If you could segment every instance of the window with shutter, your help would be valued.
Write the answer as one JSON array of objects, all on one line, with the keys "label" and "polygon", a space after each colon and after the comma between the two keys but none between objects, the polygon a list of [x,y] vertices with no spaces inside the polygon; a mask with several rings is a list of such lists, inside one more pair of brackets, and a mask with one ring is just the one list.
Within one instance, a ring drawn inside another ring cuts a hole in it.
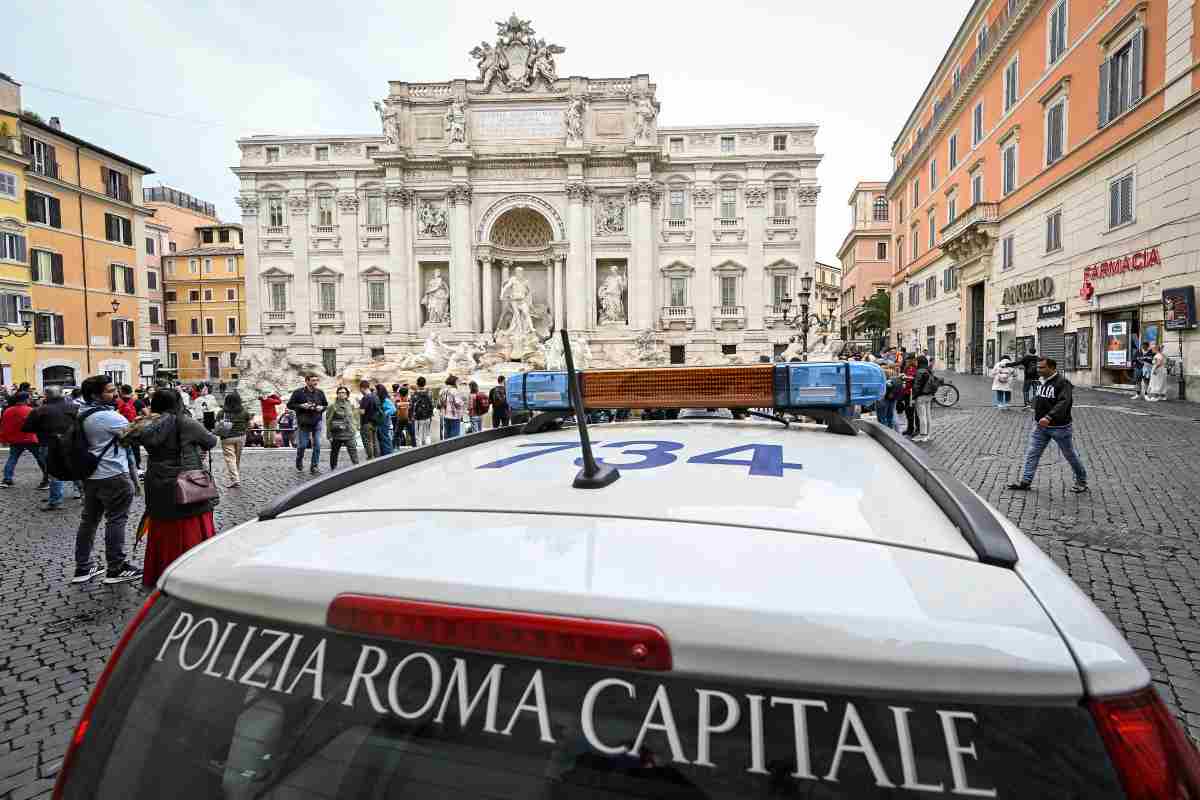
[{"label": "window with shutter", "polygon": [[61,254],[55,253],[51,255],[51,268],[50,279],[52,283],[62,286],[65,282],[63,262],[63,258]]},{"label": "window with shutter", "polygon": [[1065,126],[1065,99],[1053,104],[1047,111],[1046,130],[1046,161],[1047,165],[1053,164],[1062,158],[1064,154]]},{"label": "window with shutter", "polygon": [[132,295],[136,293],[135,280],[135,275],[133,269],[129,267],[125,267],[123,270],[124,274],[124,289],[125,293]]},{"label": "window with shutter", "polygon": [[123,345],[122,337],[123,327],[120,320],[114,319],[111,322],[111,338],[112,346],[118,347]]},{"label": "window with shutter", "polygon": [[113,264],[110,264],[109,271],[109,291],[115,293],[117,289],[117,266]]}]

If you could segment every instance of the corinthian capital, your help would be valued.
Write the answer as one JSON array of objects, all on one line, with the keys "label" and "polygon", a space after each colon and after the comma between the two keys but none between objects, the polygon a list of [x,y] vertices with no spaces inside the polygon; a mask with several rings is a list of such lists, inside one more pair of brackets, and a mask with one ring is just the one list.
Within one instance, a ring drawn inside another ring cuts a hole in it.
[{"label": "corinthian capital", "polygon": [[309,204],[307,196],[303,194],[293,194],[288,197],[288,204],[292,212],[296,214],[302,214],[307,211]]},{"label": "corinthian capital", "polygon": [[652,201],[656,190],[653,182],[646,180],[640,180],[629,189],[631,201],[640,202],[644,200],[648,202]]},{"label": "corinthian capital", "polygon": [[573,200],[578,200],[586,202],[591,198],[592,190],[588,185],[581,181],[569,181],[565,188],[568,199]]},{"label": "corinthian capital", "polygon": [[447,197],[451,205],[470,205],[473,194],[473,188],[468,184],[459,184],[452,187],[447,193]]},{"label": "corinthian capital", "polygon": [[259,201],[256,195],[241,195],[235,198],[235,201],[241,209],[244,216],[253,216],[258,213]]},{"label": "corinthian capital", "polygon": [[816,204],[820,191],[820,187],[816,185],[803,185],[796,188],[797,197],[799,204]]},{"label": "corinthian capital", "polygon": [[337,196],[336,202],[342,212],[349,213],[357,212],[359,204],[359,200],[357,196],[352,194],[341,194]]},{"label": "corinthian capital", "polygon": [[389,206],[407,208],[412,204],[414,198],[414,194],[412,190],[405,188],[388,188],[385,193],[386,201]]}]

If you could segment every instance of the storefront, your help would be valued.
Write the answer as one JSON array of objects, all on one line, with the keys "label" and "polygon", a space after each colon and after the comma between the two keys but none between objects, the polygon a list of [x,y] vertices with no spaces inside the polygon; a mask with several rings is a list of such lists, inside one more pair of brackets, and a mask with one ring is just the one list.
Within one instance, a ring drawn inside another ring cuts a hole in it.
[{"label": "storefront", "polygon": [[1065,360],[1065,302],[1060,301],[1038,306],[1037,323],[1037,351],[1041,357],[1054,359],[1057,364],[1063,364]]},{"label": "storefront", "polygon": [[[1134,385],[1134,360],[1143,343],[1159,344],[1163,342],[1163,307],[1157,292],[1148,293],[1148,283],[1126,283],[1123,276],[1162,265],[1158,247],[1152,247],[1089,265],[1085,268],[1080,297],[1088,302],[1098,320],[1095,336],[1097,343],[1095,368],[1098,373],[1097,382],[1101,385],[1130,388]],[[1096,283],[1113,278],[1121,278],[1122,285],[1097,289]],[[1085,344],[1077,339],[1077,352]],[[1077,369],[1086,369],[1081,363]]]}]

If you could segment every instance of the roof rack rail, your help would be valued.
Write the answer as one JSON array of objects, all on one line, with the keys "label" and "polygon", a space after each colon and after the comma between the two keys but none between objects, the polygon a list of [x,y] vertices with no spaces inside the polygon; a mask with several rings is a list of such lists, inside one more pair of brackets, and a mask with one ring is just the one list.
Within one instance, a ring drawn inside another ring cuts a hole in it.
[{"label": "roof rack rail", "polygon": [[[528,432],[524,426],[511,425],[461,436],[371,460],[347,470],[329,473],[322,477],[299,486],[277,498],[259,512],[258,520],[271,520],[283,513],[306,503],[311,502],[361,482],[431,458],[455,452],[476,445]],[[540,420],[543,424],[551,420]]]},{"label": "roof rack rail", "polygon": [[934,465],[925,453],[909,444],[891,429],[869,420],[856,420],[855,425],[882,445],[924,489],[956,526],[983,563],[1009,568],[1016,565],[1018,558],[1014,545],[1000,521],[984,503],[960,481],[947,471]]}]

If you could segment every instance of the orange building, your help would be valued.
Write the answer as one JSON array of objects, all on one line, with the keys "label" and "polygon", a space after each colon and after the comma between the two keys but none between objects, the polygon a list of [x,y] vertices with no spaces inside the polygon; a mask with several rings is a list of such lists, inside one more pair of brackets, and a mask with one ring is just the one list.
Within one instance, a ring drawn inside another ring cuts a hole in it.
[{"label": "orange building", "polygon": [[23,151],[31,161],[26,172],[25,202],[33,308],[38,311],[34,325],[36,357],[34,380],[38,385],[75,386],[88,376],[105,372],[117,383],[139,384],[143,361],[152,361],[145,321],[146,288],[142,243],[150,210],[139,205],[142,178],[153,170],[70,134],[53,118],[47,123],[27,115],[22,119]]},{"label": "orange building", "polygon": [[[976,0],[893,145],[894,172],[888,184],[896,268],[893,277],[893,332],[897,343],[937,352],[945,366],[982,373],[1002,354],[1036,349],[1054,358],[1075,383],[1129,385],[1129,354],[1140,340],[1165,342],[1172,357],[1185,354],[1189,381],[1200,375],[1199,339],[1187,317],[1186,301],[1195,295],[1200,232],[1193,223],[1200,208],[1200,165],[1197,55],[1200,50],[1200,5],[1190,0]],[[1180,322],[1164,324],[1164,295],[1181,301],[1171,305]]]},{"label": "orange building", "polygon": [[168,365],[183,383],[229,383],[237,380],[239,375],[237,361],[241,348],[241,338],[245,329],[244,254],[242,226],[237,224],[213,224],[196,227],[194,233],[200,241],[198,246],[169,252],[163,259],[169,357]]},{"label": "orange building", "polygon": [[892,272],[890,257],[891,223],[889,217],[889,205],[886,194],[886,182],[860,181],[851,194],[848,203],[851,210],[851,225],[837,254],[842,265],[841,306],[841,338],[849,341],[864,334],[861,325],[855,326],[855,320],[864,310],[864,302],[878,292],[890,293]]}]

